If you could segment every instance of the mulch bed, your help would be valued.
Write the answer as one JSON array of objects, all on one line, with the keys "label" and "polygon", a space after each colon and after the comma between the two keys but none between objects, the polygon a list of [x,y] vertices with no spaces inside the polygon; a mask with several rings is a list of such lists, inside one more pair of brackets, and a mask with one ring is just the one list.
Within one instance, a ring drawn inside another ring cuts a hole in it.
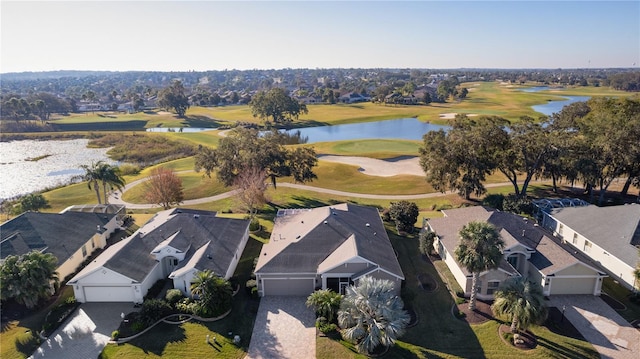
[{"label": "mulch bed", "polygon": [[469,303],[467,302],[457,305],[458,311],[466,315],[460,319],[470,324],[480,324],[486,322],[490,320],[494,320],[493,314],[490,307],[491,303],[486,301],[476,300],[476,309],[473,311],[469,310]]},{"label": "mulch bed", "polygon": [[613,309],[617,311],[622,311],[626,309],[627,309],[625,305],[617,300],[611,297],[604,293],[601,293],[601,299],[606,303]]},{"label": "mulch bed", "polygon": [[529,350],[534,349],[537,345],[537,340],[535,336],[531,333],[527,331],[522,332],[518,333],[520,342],[516,343],[513,342],[513,339],[509,340],[506,339],[505,336],[506,333],[511,333],[510,325],[502,324],[499,328],[499,334],[502,339],[507,343],[519,349],[524,350]]},{"label": "mulch bed", "polygon": [[419,282],[422,289],[428,292],[433,292],[437,290],[438,288],[438,284],[437,282],[430,274],[426,273],[422,273],[417,275],[417,278]]}]

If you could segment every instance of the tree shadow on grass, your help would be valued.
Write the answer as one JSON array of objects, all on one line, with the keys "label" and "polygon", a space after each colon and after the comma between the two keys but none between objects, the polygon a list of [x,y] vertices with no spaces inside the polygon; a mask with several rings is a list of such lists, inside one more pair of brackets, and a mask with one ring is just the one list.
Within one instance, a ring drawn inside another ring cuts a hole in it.
[{"label": "tree shadow on grass", "polygon": [[183,118],[181,122],[189,127],[201,127],[205,128],[212,127],[216,128],[221,126],[224,124],[220,121],[206,116],[198,115],[189,115]]},{"label": "tree shadow on grass", "polygon": [[162,323],[155,326],[153,329],[139,337],[130,341],[129,344],[140,348],[146,354],[152,353],[160,357],[165,350],[167,344],[172,343],[184,342],[186,339],[186,334],[182,325],[174,325]]},{"label": "tree shadow on grass", "polygon": [[[561,345],[555,342],[553,342],[541,337],[537,337],[537,342],[539,346],[544,347],[564,358],[585,358],[585,353],[581,350],[577,350],[578,348],[573,345]],[[592,355],[596,357],[598,356],[597,352],[593,351]]]},{"label": "tree shadow on grass", "polygon": [[305,127],[315,127],[331,125],[327,122],[323,122],[314,120],[303,120],[295,122],[296,128]]}]

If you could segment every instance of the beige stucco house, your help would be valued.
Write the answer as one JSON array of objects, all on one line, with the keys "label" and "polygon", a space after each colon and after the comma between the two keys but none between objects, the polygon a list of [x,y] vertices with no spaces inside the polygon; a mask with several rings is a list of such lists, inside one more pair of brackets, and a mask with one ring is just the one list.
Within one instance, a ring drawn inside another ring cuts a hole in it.
[{"label": "beige stucco house", "polygon": [[543,226],[551,231],[568,246],[591,259],[597,265],[603,268],[610,276],[629,289],[639,286],[640,284],[635,282],[633,272],[640,260],[638,253],[640,246],[640,204],[635,204],[604,207],[599,207],[592,205],[580,207],[557,208],[544,215]]},{"label": "beige stucco house", "polygon": [[600,295],[604,272],[581,261],[550,237],[549,233],[530,220],[514,214],[480,206],[443,210],[444,217],[425,220],[424,230],[435,232],[436,236],[434,247],[449,268],[466,295],[471,295],[472,274],[457,262],[454,252],[460,241],[458,234],[463,226],[472,221],[480,221],[489,223],[495,226],[505,244],[502,260],[498,269],[481,272],[478,299],[493,300],[493,295],[503,281],[512,276],[524,276],[541,285],[545,295],[578,294]]},{"label": "beige stucco house", "polygon": [[95,250],[104,248],[110,235],[121,226],[115,213],[102,213],[98,210],[89,212],[81,212],[68,210],[61,213],[26,212],[0,225],[0,255],[2,260],[10,255],[22,255],[34,250],[53,254],[58,260],[57,274],[61,281],[76,271],[80,266]]},{"label": "beige stucco house", "polygon": [[179,289],[187,296],[191,295],[190,287],[192,279],[200,271],[210,270],[219,276],[228,279],[232,276],[249,238],[249,220],[217,217],[216,212],[184,209],[171,209],[158,213],[150,220],[129,237],[109,247],[66,284],[73,287],[76,299],[80,302],[128,302],[141,303],[148,290],[159,280],[165,278],[171,279],[174,288]]},{"label": "beige stucco house", "polygon": [[404,277],[379,214],[376,208],[343,203],[338,205],[308,209],[296,209],[280,210],[275,221],[273,230],[268,244],[263,245],[255,270],[260,296],[273,295],[307,296],[316,289],[330,289],[344,294],[345,287],[354,284],[365,275],[392,281],[399,292]]}]

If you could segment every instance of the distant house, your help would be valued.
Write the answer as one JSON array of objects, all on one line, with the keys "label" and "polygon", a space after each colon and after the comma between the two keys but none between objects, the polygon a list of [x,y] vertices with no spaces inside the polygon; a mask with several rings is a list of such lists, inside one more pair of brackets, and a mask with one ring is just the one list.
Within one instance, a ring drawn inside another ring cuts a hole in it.
[{"label": "distant house", "polygon": [[280,210],[276,219],[269,243],[263,246],[255,271],[260,295],[307,296],[317,288],[330,289],[343,294],[346,286],[356,283],[364,276],[372,276],[378,278],[392,280],[398,293],[404,277],[377,209],[372,207],[367,207],[344,203],[339,205],[309,209]]},{"label": "distant house", "polygon": [[57,270],[58,275],[61,280],[75,272],[86,258],[87,259],[95,250],[106,247],[108,237],[121,226],[115,213],[86,213],[74,211],[67,211],[59,214],[51,213],[26,212],[0,225],[0,257],[3,261],[8,255],[22,255],[35,250],[44,253],[50,253],[58,259]]},{"label": "distant house", "polygon": [[636,204],[605,207],[594,206],[558,208],[545,215],[543,221],[543,226],[547,228],[573,248],[591,259],[605,270],[611,277],[616,279],[627,288],[632,289],[640,284],[635,282],[633,272],[640,259],[638,253],[640,246],[640,205]]},{"label": "distant house", "polygon": [[190,295],[191,281],[198,272],[208,270],[227,279],[232,276],[248,240],[248,232],[249,220],[216,217],[216,212],[181,209],[170,209],[159,213],[132,235],[108,248],[66,284],[73,287],[76,300],[80,302],[128,302],[141,303],[149,288],[160,279],[167,278],[172,279],[173,287],[179,289],[186,295]]},{"label": "distant house", "polygon": [[371,100],[371,97],[356,93],[351,92],[340,96],[337,100],[342,103],[347,103],[351,104],[352,103],[367,102]]},{"label": "distant house", "polygon": [[588,294],[597,296],[601,293],[602,279],[607,275],[598,269],[583,262],[574,256],[553,240],[541,227],[529,220],[514,214],[480,206],[441,211],[445,217],[431,219],[424,222],[424,230],[435,232],[436,236],[434,247],[448,267],[467,296],[471,294],[472,274],[468,270],[457,262],[454,252],[460,241],[459,233],[463,226],[472,221],[486,222],[495,226],[505,244],[503,252],[504,256],[498,268],[480,273],[480,287],[477,298],[490,300],[501,283],[509,277],[522,276],[542,285],[544,295],[575,294]]}]

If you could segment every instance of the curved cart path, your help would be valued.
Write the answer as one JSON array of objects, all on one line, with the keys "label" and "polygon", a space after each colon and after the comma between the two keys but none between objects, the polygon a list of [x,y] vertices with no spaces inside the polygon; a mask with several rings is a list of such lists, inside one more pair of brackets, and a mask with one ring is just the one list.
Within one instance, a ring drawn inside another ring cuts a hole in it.
[{"label": "curved cart path", "polygon": [[[398,200],[412,200],[438,197],[456,193],[451,191],[443,193],[439,192],[420,194],[406,195],[389,195],[367,194],[341,191],[299,184],[289,183],[278,183],[277,186],[282,187],[298,189],[339,196],[367,199]],[[111,192],[109,198],[109,203],[124,205],[130,209],[143,209],[158,208],[162,206],[155,204],[140,204],[130,203],[122,200],[122,194],[139,184],[149,179],[146,178],[137,180],[128,184],[120,191]],[[232,197],[237,194],[237,190],[233,190],[218,195],[207,197],[182,201],[181,205],[189,205],[202,204]],[[495,183],[485,185],[486,188],[490,188],[511,185],[510,181],[509,182]],[[191,171],[181,171],[180,173],[193,172]]]}]

